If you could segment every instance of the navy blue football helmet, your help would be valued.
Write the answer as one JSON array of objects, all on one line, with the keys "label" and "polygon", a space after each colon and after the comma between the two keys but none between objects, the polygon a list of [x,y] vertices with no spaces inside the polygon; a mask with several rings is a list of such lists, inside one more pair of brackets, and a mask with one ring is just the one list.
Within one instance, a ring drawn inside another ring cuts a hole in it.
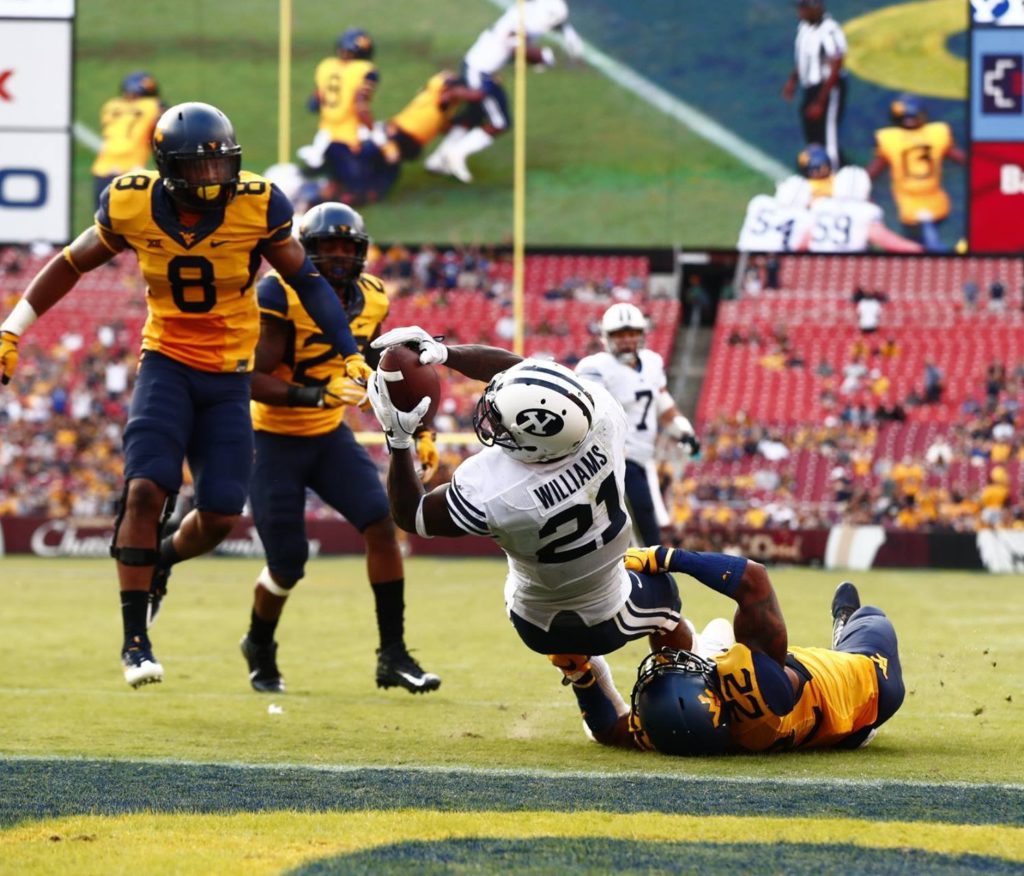
[{"label": "navy blue football helmet", "polygon": [[822,145],[812,143],[799,153],[797,161],[799,169],[805,177],[813,179],[828,177],[832,171],[832,163],[827,151]]},{"label": "navy blue football helmet", "polygon": [[159,92],[158,84],[152,75],[144,71],[135,71],[125,76],[121,84],[121,89],[123,94],[135,97],[157,96]]},{"label": "navy blue football helmet", "polygon": [[373,57],[374,45],[372,38],[365,30],[358,28],[349,28],[336,39],[336,51],[348,53],[352,58],[369,60]]},{"label": "navy blue football helmet", "polygon": [[198,102],[188,102],[171,107],[158,120],[152,139],[154,158],[165,188],[179,207],[187,211],[208,212],[223,208],[235,197],[241,168],[241,148],[237,142],[232,124],[225,114],[211,105]]},{"label": "navy blue football helmet", "polygon": [[918,127],[926,121],[926,114],[922,101],[916,96],[906,93],[899,96],[891,103],[890,112],[893,121],[900,126],[910,128]]},{"label": "navy blue football helmet", "polygon": [[663,754],[691,756],[720,754],[728,750],[731,740],[727,710],[719,692],[715,663],[690,652],[663,648],[646,656],[640,665],[637,680],[632,693],[632,712],[640,727],[634,731],[644,734],[652,747]]},{"label": "navy blue football helmet", "polygon": [[[302,218],[299,224],[299,239],[314,265],[326,280],[337,289],[357,279],[364,269],[370,240],[364,229],[363,219],[358,212],[341,202],[324,202],[310,209]],[[320,251],[320,244],[326,240],[349,240],[355,243],[355,253],[349,256],[323,255]]]}]

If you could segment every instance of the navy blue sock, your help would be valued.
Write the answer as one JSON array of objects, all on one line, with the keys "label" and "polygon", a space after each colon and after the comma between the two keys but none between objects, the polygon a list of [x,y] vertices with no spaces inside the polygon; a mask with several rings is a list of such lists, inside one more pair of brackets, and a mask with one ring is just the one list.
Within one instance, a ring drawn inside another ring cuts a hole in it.
[{"label": "navy blue sock", "polygon": [[149,595],[148,591],[138,590],[127,590],[120,593],[122,615],[125,643],[138,636],[143,637],[147,636],[148,607]]},{"label": "navy blue sock", "polygon": [[374,596],[380,644],[381,649],[404,641],[404,578],[383,582],[372,582],[371,585]]},{"label": "navy blue sock", "polygon": [[583,718],[588,727],[596,737],[611,730],[617,722],[618,718],[614,705],[596,681],[592,671],[588,671],[580,680],[571,685]]},{"label": "navy blue sock", "polygon": [[173,541],[173,534],[163,538],[159,546],[159,558],[158,563],[163,566],[169,567],[182,561],[182,558],[174,546]]},{"label": "navy blue sock", "polygon": [[254,609],[251,613],[250,626],[248,633],[248,638],[256,644],[263,645],[268,645],[273,642],[275,632],[280,618],[270,620],[266,620],[259,618]]}]

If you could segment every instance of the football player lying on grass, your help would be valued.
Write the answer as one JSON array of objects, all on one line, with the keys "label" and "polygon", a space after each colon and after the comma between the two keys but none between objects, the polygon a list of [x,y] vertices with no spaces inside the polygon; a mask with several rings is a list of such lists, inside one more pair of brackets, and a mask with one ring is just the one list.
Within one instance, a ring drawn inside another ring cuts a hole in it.
[{"label": "football player lying on grass", "polygon": [[648,655],[640,665],[629,709],[619,705],[621,698],[611,695],[585,656],[562,669],[577,698],[589,735],[603,744],[681,755],[710,755],[733,751],[774,751],[798,748],[857,748],[869,743],[880,726],[898,711],[905,696],[894,626],[880,609],[861,605],[856,587],[850,581],[839,584],[831,605],[833,624],[832,649],[788,646],[786,625],[773,587],[765,567],[746,558],[660,547],[629,549],[624,560],[627,568],[648,580],[680,572],[733,599],[738,605],[734,619],[735,645],[707,659],[689,650],[659,649]]}]

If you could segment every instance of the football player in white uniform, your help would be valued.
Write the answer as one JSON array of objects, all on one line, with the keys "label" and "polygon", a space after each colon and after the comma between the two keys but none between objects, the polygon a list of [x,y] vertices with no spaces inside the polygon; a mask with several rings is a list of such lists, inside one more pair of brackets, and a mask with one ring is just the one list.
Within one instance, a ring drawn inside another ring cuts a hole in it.
[{"label": "football player in white uniform", "polygon": [[[473,182],[466,163],[468,157],[489,147],[495,138],[508,129],[510,122],[507,95],[496,74],[514,58],[519,32],[519,10],[514,2],[492,26],[482,32],[463,58],[462,76],[468,87],[482,91],[484,95],[482,102],[470,104],[455,120],[444,140],[426,160],[424,166],[429,171],[454,177],[464,183]],[[536,38],[555,29],[560,30],[567,55],[574,59],[582,58],[584,43],[568,20],[569,10],[565,0],[525,0],[523,12],[527,41],[527,63],[547,67],[554,66],[555,57],[551,47],[538,47],[532,44]]]},{"label": "football player in white uniform", "polygon": [[610,672],[599,657],[647,634],[660,646],[693,639],[691,628],[681,621],[679,593],[670,575],[643,576],[626,570],[623,560],[630,538],[630,519],[624,503],[627,425],[622,406],[601,386],[577,377],[571,370],[550,360],[524,359],[503,349],[477,345],[445,346],[419,327],[392,329],[371,344],[378,349],[401,343],[418,343],[423,364],[443,364],[471,378],[489,382],[476,407],[473,424],[484,449],[457,466],[450,482],[425,493],[418,474],[412,436],[430,401],[426,398],[410,413],[395,408],[380,370],[369,384],[369,398],[392,449],[387,484],[393,518],[399,527],[424,537],[477,535],[495,539],[507,555],[506,610],[519,636],[531,650],[547,655],[571,678],[572,666],[585,664],[610,685]]},{"label": "football player in white uniform", "polygon": [[601,328],[606,351],[587,356],[578,363],[575,371],[579,376],[603,385],[624,410],[627,423],[625,442],[625,490],[634,524],[639,533],[638,544],[645,545],[661,544],[661,529],[670,523],[658,483],[654,461],[656,441],[660,430],[679,441],[692,453],[698,452],[700,446],[690,421],[682,415],[668,391],[663,359],[657,352],[644,348],[648,324],[642,312],[632,304],[616,303],[603,314]]},{"label": "football player in white uniform", "polygon": [[870,246],[890,252],[915,253],[924,251],[922,245],[901,236],[885,226],[882,208],[869,200],[872,184],[866,169],[851,165],[842,168],[835,174],[832,196],[816,199],[811,206],[812,226],[805,236],[803,248],[820,253],[843,253],[866,252]]},{"label": "football player in white uniform", "polygon": [[811,183],[804,177],[794,175],[784,179],[778,183],[774,197],[764,194],[755,196],[749,203],[737,245],[738,250],[744,252],[784,252],[793,251],[798,243],[803,240],[811,223],[811,215],[808,209],[812,199]]}]

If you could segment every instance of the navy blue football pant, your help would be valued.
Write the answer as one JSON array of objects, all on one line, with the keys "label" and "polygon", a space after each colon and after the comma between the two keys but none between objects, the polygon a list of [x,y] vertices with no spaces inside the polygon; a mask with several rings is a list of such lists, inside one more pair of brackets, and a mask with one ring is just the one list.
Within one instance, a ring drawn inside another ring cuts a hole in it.
[{"label": "navy blue football pant", "polygon": [[610,619],[588,627],[575,611],[558,612],[547,631],[529,622],[512,611],[509,617],[521,639],[530,649],[542,654],[583,654],[589,656],[598,656],[613,652],[629,642],[657,632],[672,630],[681,621],[681,601],[674,577],[667,573],[652,575],[628,572],[632,587],[625,605]]},{"label": "navy blue football pant", "polygon": [[309,551],[305,525],[306,492],[309,488],[362,532],[371,524],[387,517],[389,513],[388,499],[375,464],[347,426],[343,424],[333,431],[320,436],[292,436],[260,431],[255,432],[256,451],[250,498],[255,523],[266,554],[268,568],[280,579],[295,582],[302,578]]},{"label": "navy blue football pant", "polygon": [[857,747],[872,728],[880,726],[897,712],[904,699],[905,691],[895,631],[891,622],[881,609],[873,606],[863,606],[851,615],[842,632],[835,650],[842,652],[865,655],[874,661],[879,688],[878,713],[875,723],[871,727],[863,729],[845,742],[851,747]]},{"label": "navy blue football pant", "polygon": [[252,469],[253,437],[250,414],[250,377],[248,373],[200,371],[159,353],[145,350],[141,359],[123,439],[126,481],[141,478],[152,480],[169,493],[177,493],[181,486],[183,461],[187,458],[194,481],[196,506],[201,510],[228,515],[242,514]]},{"label": "navy blue football pant", "polygon": [[655,546],[661,544],[661,533],[656,514],[645,467],[628,459],[625,464],[625,490],[631,517],[640,536],[642,546]]}]

